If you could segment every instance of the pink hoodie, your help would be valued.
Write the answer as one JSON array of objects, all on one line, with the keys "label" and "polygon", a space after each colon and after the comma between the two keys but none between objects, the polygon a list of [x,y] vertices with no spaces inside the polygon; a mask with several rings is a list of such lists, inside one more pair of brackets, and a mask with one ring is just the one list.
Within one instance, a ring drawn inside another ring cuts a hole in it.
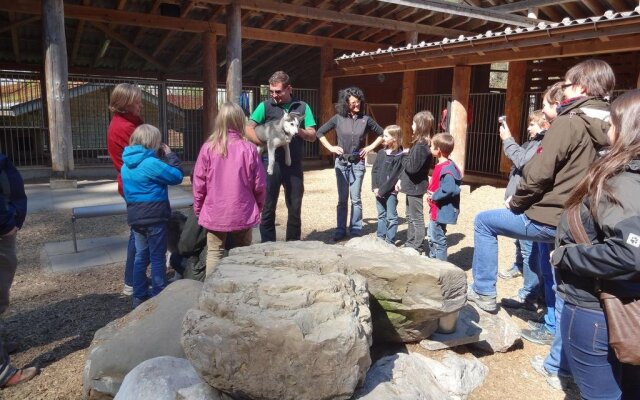
[{"label": "pink hoodie", "polygon": [[230,130],[228,134],[227,157],[223,158],[213,150],[209,142],[205,143],[201,149],[194,168],[192,185],[194,201],[193,206],[195,215],[199,217],[199,225],[211,231],[232,232],[253,227],[260,222],[260,214],[265,202],[266,186],[266,174],[255,145],[241,138],[238,132]]}]

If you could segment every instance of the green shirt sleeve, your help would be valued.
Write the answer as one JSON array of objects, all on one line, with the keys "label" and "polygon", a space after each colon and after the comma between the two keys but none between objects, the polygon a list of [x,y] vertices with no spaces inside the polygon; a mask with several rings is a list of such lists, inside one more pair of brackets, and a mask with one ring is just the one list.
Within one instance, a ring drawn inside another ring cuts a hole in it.
[{"label": "green shirt sleeve", "polygon": [[250,119],[257,123],[259,125],[265,123],[266,118],[265,113],[265,109],[264,102],[261,102],[256,108],[252,114],[251,113]]},{"label": "green shirt sleeve", "polygon": [[316,126],[316,122],[314,118],[313,113],[309,105],[307,104],[306,103],[305,115],[304,124],[305,128],[314,127]]}]

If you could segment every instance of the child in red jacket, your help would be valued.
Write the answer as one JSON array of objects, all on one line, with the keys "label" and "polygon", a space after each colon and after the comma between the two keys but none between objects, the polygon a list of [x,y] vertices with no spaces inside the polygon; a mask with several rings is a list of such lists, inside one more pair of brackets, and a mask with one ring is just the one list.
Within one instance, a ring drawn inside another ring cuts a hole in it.
[{"label": "child in red jacket", "polygon": [[446,261],[447,255],[446,228],[448,224],[455,224],[459,215],[460,199],[460,187],[462,176],[460,171],[453,161],[448,158],[454,148],[454,137],[448,133],[439,133],[432,138],[430,150],[432,154],[437,160],[428,188],[426,197],[430,208],[430,221],[427,232],[429,250],[428,257]]}]

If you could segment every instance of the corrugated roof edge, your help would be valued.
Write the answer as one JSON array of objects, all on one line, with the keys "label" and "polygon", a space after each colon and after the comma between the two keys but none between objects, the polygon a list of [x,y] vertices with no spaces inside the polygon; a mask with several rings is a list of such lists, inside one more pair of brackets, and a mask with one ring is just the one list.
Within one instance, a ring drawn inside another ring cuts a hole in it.
[{"label": "corrugated roof edge", "polygon": [[631,11],[617,13],[610,10],[605,12],[602,16],[597,16],[573,20],[565,18],[560,22],[550,23],[540,22],[536,27],[520,28],[515,28],[507,27],[505,30],[496,32],[488,31],[484,34],[480,34],[469,36],[460,35],[458,38],[445,38],[440,41],[427,43],[423,41],[418,44],[408,44],[405,46],[395,48],[391,46],[385,50],[380,48],[372,52],[366,52],[345,54],[334,59],[335,62],[350,60],[363,57],[368,57],[376,55],[398,53],[423,48],[427,48],[436,46],[441,47],[444,45],[457,44],[465,42],[471,42],[475,40],[522,34],[538,30],[542,30],[557,29],[573,25],[581,25],[585,24],[596,23],[604,19],[610,20],[627,18],[640,15],[640,5]]}]

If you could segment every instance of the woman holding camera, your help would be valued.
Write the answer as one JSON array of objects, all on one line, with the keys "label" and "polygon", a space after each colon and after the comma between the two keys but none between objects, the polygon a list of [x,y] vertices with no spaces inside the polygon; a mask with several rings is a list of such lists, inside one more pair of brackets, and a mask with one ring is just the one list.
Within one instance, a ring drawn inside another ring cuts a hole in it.
[{"label": "woman holding camera", "polygon": [[[351,217],[349,229],[352,237],[362,236],[363,220],[361,193],[362,185],[365,172],[365,156],[382,142],[383,129],[370,117],[364,114],[365,103],[364,94],[360,88],[350,87],[339,91],[338,101],[335,105],[337,114],[318,129],[316,134],[323,146],[336,155],[335,166],[338,194],[337,217],[337,226],[334,236],[335,242],[345,238],[347,232],[346,228],[347,216],[347,202],[350,195],[351,198]],[[335,128],[337,139],[337,145],[331,145],[324,135]],[[365,146],[367,135],[370,131],[378,135],[375,141],[369,145]]]}]

